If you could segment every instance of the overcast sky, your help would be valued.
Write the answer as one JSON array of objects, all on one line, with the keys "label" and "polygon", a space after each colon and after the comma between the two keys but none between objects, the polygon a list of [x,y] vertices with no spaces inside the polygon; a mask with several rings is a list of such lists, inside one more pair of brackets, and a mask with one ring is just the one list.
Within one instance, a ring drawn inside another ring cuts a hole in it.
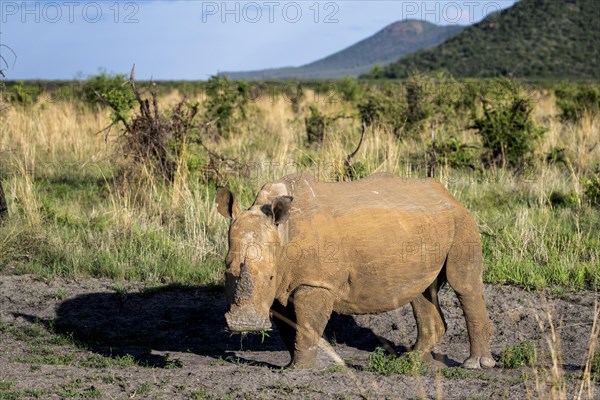
[{"label": "overcast sky", "polygon": [[0,67],[8,79],[70,79],[97,73],[100,67],[112,72],[126,73],[136,63],[136,76],[140,79],[205,79],[220,71],[236,71],[302,65],[331,54],[371,35],[390,23],[405,19],[419,19],[441,24],[471,24],[500,9],[510,7],[516,0],[452,1],[314,1],[166,1],[14,1],[0,0],[0,54],[6,63],[0,61]]}]

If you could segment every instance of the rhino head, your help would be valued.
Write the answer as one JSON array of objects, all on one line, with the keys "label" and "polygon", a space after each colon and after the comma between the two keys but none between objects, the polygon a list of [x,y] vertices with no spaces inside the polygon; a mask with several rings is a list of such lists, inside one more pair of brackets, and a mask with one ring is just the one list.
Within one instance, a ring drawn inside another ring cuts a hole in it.
[{"label": "rhino head", "polygon": [[279,226],[288,219],[292,196],[279,196],[274,198],[271,204],[252,206],[249,210],[242,211],[229,190],[220,186],[217,190],[217,208],[220,214],[231,220],[229,230],[229,248],[226,260],[225,288],[229,309],[225,316],[228,328],[231,332],[247,332],[260,331],[271,327],[269,315],[271,306],[275,298],[280,275],[277,269],[277,249],[281,249],[282,237]]}]

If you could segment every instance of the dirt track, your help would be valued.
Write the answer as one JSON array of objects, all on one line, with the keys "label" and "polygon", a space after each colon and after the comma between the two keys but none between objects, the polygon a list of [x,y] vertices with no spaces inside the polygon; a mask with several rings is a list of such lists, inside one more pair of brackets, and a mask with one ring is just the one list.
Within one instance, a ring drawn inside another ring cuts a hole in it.
[{"label": "dirt track", "polygon": [[[325,335],[335,351],[346,363],[347,369],[339,368],[325,351],[320,351],[318,370],[290,370],[280,369],[290,360],[276,332],[265,338],[255,335],[245,337],[231,336],[224,331],[225,300],[221,290],[206,287],[145,289],[141,286],[115,290],[113,281],[93,279],[75,281],[55,280],[49,283],[37,281],[29,276],[0,276],[0,384],[25,397],[33,395],[23,391],[38,389],[42,398],[84,397],[119,398],[266,398],[297,399],[312,398],[376,398],[402,399],[423,397],[453,399],[472,398],[537,398],[534,369],[526,368],[511,370],[497,368],[472,373],[455,366],[468,355],[468,341],[464,320],[454,293],[446,288],[442,291],[441,300],[449,330],[436,350],[436,358],[447,364],[453,378],[436,378],[434,372],[420,377],[395,376],[385,377],[364,371],[369,353],[387,340],[401,352],[415,340],[415,325],[410,307],[375,316],[333,316]],[[585,361],[590,336],[595,293],[585,292],[544,300],[541,295],[512,287],[486,286],[486,303],[496,327],[491,350],[496,358],[506,347],[526,339],[536,341],[540,353],[537,371],[542,378],[551,364],[546,340],[547,326],[542,333],[536,317],[547,322],[545,310],[550,311],[559,333],[562,358],[561,366],[565,374],[569,393],[579,386],[578,377]],[[127,354],[134,356],[134,364],[121,366],[109,362]],[[86,362],[96,354],[110,357],[106,366]],[[595,392],[600,395],[600,388],[596,384]],[[531,379],[522,379],[526,373]]]}]

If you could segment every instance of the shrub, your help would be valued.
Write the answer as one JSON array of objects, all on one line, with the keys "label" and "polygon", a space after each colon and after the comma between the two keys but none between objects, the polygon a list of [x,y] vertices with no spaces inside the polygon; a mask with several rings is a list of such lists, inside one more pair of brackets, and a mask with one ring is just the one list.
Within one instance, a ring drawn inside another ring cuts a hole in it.
[{"label": "shrub", "polygon": [[459,108],[468,111],[473,115],[477,112],[477,107],[481,92],[482,88],[482,83],[479,81],[469,80],[465,80],[460,87],[457,84],[456,88],[460,90],[460,99],[457,105]]},{"label": "shrub", "polygon": [[565,164],[567,162],[567,158],[565,152],[565,148],[553,146],[550,150],[546,155],[546,162],[549,164],[556,164],[561,163]]},{"label": "shrub", "polygon": [[581,86],[577,86],[570,84],[564,84],[555,90],[556,99],[556,103],[561,111],[559,118],[564,122],[576,122],[580,120],[584,114],[589,113],[595,115],[600,112],[600,89],[589,85]]},{"label": "shrub", "polygon": [[391,90],[388,89],[384,91],[371,90],[367,92],[362,101],[357,104],[357,107],[362,124],[367,127],[373,127],[391,130],[396,137],[400,137],[403,131],[406,122],[404,118],[404,105],[401,98]]},{"label": "shrub", "polygon": [[360,96],[362,92],[362,89],[356,78],[350,77],[343,77],[336,82],[337,91],[340,95],[343,100],[350,102],[355,102]]},{"label": "shrub", "polygon": [[160,112],[155,93],[153,93],[152,110],[147,99],[140,104],[140,112],[127,127],[123,140],[125,154],[129,156],[136,162],[151,166],[154,171],[168,181],[172,181],[177,167],[177,163],[181,155],[183,145],[195,141],[194,134],[194,120],[198,111],[198,104],[190,103],[185,99],[178,103],[170,113]]},{"label": "shrub", "polygon": [[351,181],[363,178],[369,176],[369,170],[364,162],[357,162],[353,163],[345,163],[344,165],[343,176],[340,177],[340,179],[346,179]]},{"label": "shrub", "polygon": [[582,180],[583,191],[585,196],[592,206],[600,206],[600,167],[597,167],[594,173],[593,172],[590,176],[583,179]]},{"label": "shrub", "polygon": [[443,141],[435,141],[436,150],[440,162],[449,165],[454,168],[469,168],[475,170],[477,166],[475,166],[477,159],[475,151],[478,147],[473,144],[465,144],[456,138],[452,137],[450,139]]},{"label": "shrub", "polygon": [[357,104],[357,108],[361,119],[361,123],[368,127],[382,124],[383,122],[386,106],[384,98],[371,91],[370,90],[364,100]]},{"label": "shrub", "polygon": [[419,74],[414,74],[409,77],[406,86],[406,100],[405,119],[408,130],[414,130],[418,131],[422,127],[422,123],[430,117],[434,113],[433,109],[432,98],[435,91],[433,80],[426,76]]},{"label": "shrub", "polygon": [[[304,90],[300,83],[296,82],[289,82],[284,85],[282,92],[283,98],[290,102],[292,110],[295,114],[299,114],[302,110],[301,103],[305,99],[305,95]],[[327,86],[324,84],[321,88],[327,92]]]},{"label": "shrub", "polygon": [[309,104],[309,110],[310,114],[305,118],[305,124],[307,135],[308,144],[322,144],[324,139],[325,131],[327,123],[325,115],[321,113],[316,104]]},{"label": "shrub", "polygon": [[405,89],[406,105],[404,117],[406,121],[406,128],[414,138],[420,139],[425,129],[431,126],[444,126],[446,130],[455,132],[464,130],[468,117],[468,111],[476,110],[476,101],[480,90],[478,86],[470,82],[462,83],[445,73],[427,74],[415,73],[408,78]]},{"label": "shrub", "polygon": [[387,354],[383,348],[379,347],[375,351],[369,354],[368,361],[367,371],[377,373],[385,376],[396,375],[408,375],[413,376],[421,374],[425,371],[425,366],[421,354],[418,352],[411,352],[403,354],[399,356]]},{"label": "shrub", "polygon": [[566,193],[559,191],[553,191],[549,198],[550,204],[554,207],[572,207],[577,206],[578,202],[576,193],[571,191]]},{"label": "shrub", "polygon": [[89,104],[99,104],[107,106],[112,109],[111,119],[113,123],[120,121],[127,123],[129,120],[130,113],[133,108],[136,99],[133,91],[125,75],[121,74],[112,75],[102,70],[98,75],[88,77],[83,86],[83,98]]},{"label": "shrub", "polygon": [[463,85],[450,76],[441,73],[435,74],[423,74],[415,73],[410,76],[407,81],[400,86],[392,84],[386,82],[382,88],[369,87],[361,102],[357,106],[362,122],[369,126],[373,125],[391,129],[398,138],[409,138],[421,140],[426,129],[434,124],[455,132],[464,129],[468,115],[467,111],[476,109],[474,104],[479,94],[479,87],[473,83],[467,85],[469,90],[463,90]]},{"label": "shrub", "polygon": [[518,83],[505,79],[496,81],[483,99],[483,116],[474,116],[474,123],[472,128],[476,129],[477,133],[481,138],[484,150],[483,159],[484,163],[489,166],[510,167],[521,168],[531,161],[536,142],[542,137],[546,129],[535,124],[531,115],[534,107],[533,103]]},{"label": "shrub", "polygon": [[362,76],[363,77],[367,79],[381,79],[386,77],[385,71],[384,70],[381,66],[376,64],[370,71]]},{"label": "shrub", "polygon": [[317,105],[313,103],[308,106],[309,111],[309,115],[305,117],[304,121],[307,134],[307,142],[309,145],[316,144],[321,145],[324,140],[326,131],[333,123],[339,119],[352,118],[354,116],[349,116],[342,113],[331,115],[327,115],[320,111]]},{"label": "shrub", "polygon": [[[185,98],[175,105],[172,109],[165,111],[159,109],[156,87],[153,83],[149,99],[144,99],[134,83],[132,70],[130,81],[130,88],[139,107],[140,112],[129,121],[123,118],[113,122],[121,122],[125,131],[121,138],[122,148],[124,155],[136,163],[147,167],[167,182],[173,182],[177,169],[181,166],[187,167],[189,171],[196,169],[205,172],[213,172],[220,178],[219,167],[222,163],[228,164],[233,162],[209,150],[203,143],[202,136],[204,125],[200,121],[199,104],[190,102]],[[117,105],[110,103],[114,113],[118,113]]]},{"label": "shrub", "polygon": [[502,353],[500,358],[500,362],[503,368],[512,369],[518,368],[522,366],[531,366],[537,361],[537,352],[534,343],[528,341],[524,341],[512,346],[507,347]]},{"label": "shrub", "polygon": [[42,94],[42,90],[41,86],[34,83],[29,83],[22,81],[17,81],[11,86],[9,86],[5,96],[6,101],[13,104],[18,104],[27,106],[33,104],[38,98]]},{"label": "shrub", "polygon": [[210,127],[215,126],[218,136],[227,137],[234,131],[238,122],[245,118],[250,94],[250,88],[246,82],[238,81],[230,81],[227,76],[211,76],[207,83],[206,88],[207,100],[205,103],[205,112],[203,117],[206,125]]}]

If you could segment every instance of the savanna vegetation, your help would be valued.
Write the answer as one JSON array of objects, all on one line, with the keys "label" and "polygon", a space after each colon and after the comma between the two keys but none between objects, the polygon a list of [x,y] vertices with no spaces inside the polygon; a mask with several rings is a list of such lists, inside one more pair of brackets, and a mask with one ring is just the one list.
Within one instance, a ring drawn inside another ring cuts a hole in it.
[{"label": "savanna vegetation", "polygon": [[[1,116],[1,177],[9,215],[0,225],[0,267],[3,274],[31,272],[44,277],[88,275],[117,279],[202,284],[221,284],[228,223],[217,214],[214,205],[215,184],[227,184],[248,207],[256,191],[267,181],[302,170],[328,180],[351,180],[382,170],[409,177],[433,176],[443,182],[473,213],[479,224],[484,246],[486,282],[515,284],[535,289],[555,287],[596,289],[600,283],[600,167],[598,87],[564,84],[554,88],[529,86],[509,80],[459,80],[443,75],[414,75],[402,82],[372,83],[347,79],[334,83],[305,85],[265,83],[249,84],[216,78],[189,92],[141,81],[133,91],[125,76],[102,74],[79,85],[55,84],[50,89],[18,83],[7,84]],[[364,129],[364,140],[353,158],[348,157],[356,148]]]}]

